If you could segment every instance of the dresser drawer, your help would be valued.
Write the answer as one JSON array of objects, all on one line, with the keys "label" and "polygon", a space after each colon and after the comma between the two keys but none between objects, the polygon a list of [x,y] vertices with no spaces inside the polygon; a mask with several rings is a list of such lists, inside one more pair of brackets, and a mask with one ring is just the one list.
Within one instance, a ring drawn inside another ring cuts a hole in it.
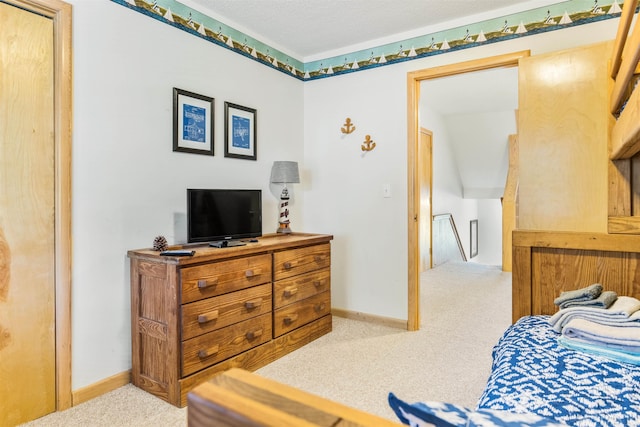
[{"label": "dresser drawer", "polygon": [[272,296],[270,283],[258,286],[187,304],[182,307],[182,340],[186,340],[194,337],[262,314],[272,312]]},{"label": "dresser drawer", "polygon": [[286,279],[284,279],[274,283],[274,290],[273,299],[274,309],[299,301],[320,293],[330,290],[330,268],[325,269],[312,272]]},{"label": "dresser drawer", "polygon": [[192,302],[206,298],[231,292],[253,286],[271,282],[272,270],[271,256],[267,254],[255,256],[240,258],[203,265],[184,268],[180,271],[180,276],[182,288],[182,303]]},{"label": "dresser drawer", "polygon": [[323,244],[294,249],[274,253],[274,280],[279,280],[330,266],[331,256],[330,243]]},{"label": "dresser drawer", "polygon": [[331,309],[331,299],[330,292],[327,291],[276,310],[274,310],[274,337],[282,335],[301,326],[330,313]]},{"label": "dresser drawer", "polygon": [[186,376],[254,347],[270,341],[272,337],[271,316],[269,312],[260,316],[193,338],[182,343],[182,376]]}]

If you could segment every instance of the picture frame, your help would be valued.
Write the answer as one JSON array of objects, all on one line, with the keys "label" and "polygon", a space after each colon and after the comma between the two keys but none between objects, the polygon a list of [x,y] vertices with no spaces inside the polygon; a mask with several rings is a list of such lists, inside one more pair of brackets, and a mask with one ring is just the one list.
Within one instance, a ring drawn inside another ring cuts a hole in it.
[{"label": "picture frame", "polygon": [[257,127],[256,123],[257,119],[257,110],[228,102],[225,102],[225,157],[236,158],[250,160],[257,160]]},{"label": "picture frame", "polygon": [[478,255],[478,220],[476,219],[470,221],[470,259]]},{"label": "picture frame", "polygon": [[214,156],[214,98],[180,89],[173,87],[173,151],[207,155]]}]

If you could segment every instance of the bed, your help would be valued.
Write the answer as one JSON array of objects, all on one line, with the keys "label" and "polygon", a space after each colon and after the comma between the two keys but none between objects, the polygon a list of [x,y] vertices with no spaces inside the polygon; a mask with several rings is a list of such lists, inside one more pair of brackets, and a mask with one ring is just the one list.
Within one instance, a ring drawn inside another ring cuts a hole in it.
[{"label": "bed", "polygon": [[525,316],[508,329],[494,349],[491,375],[478,404],[478,408],[534,413],[541,416],[575,426],[627,426],[640,425],[640,366],[632,365],[570,349],[558,344],[558,333],[551,328],[548,316]]}]

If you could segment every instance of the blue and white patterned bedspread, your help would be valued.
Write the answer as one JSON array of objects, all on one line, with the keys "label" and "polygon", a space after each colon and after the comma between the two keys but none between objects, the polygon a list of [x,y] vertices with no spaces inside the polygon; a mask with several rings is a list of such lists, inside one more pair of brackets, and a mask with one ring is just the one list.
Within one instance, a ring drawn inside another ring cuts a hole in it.
[{"label": "blue and white patterned bedspread", "polygon": [[640,426],[640,366],[623,363],[565,348],[557,343],[558,334],[552,330],[548,322],[549,316],[531,316],[522,318],[508,329],[493,350],[493,367],[487,386],[479,401],[478,408],[508,410],[516,412],[530,412],[580,427],[603,426],[616,426],[625,427]]}]

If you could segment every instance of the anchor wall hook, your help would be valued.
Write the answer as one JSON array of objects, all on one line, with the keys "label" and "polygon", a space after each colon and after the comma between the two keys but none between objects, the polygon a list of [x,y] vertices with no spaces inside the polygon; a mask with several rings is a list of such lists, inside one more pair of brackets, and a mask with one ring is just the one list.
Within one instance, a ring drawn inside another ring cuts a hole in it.
[{"label": "anchor wall hook", "polygon": [[352,123],[350,118],[346,118],[346,123],[345,121],[344,127],[341,128],[342,133],[347,134],[349,134],[353,132],[356,128]]},{"label": "anchor wall hook", "polygon": [[374,149],[376,145],[376,143],[372,140],[371,139],[370,135],[366,135],[365,138],[364,145],[361,146],[362,151],[370,151]]}]

